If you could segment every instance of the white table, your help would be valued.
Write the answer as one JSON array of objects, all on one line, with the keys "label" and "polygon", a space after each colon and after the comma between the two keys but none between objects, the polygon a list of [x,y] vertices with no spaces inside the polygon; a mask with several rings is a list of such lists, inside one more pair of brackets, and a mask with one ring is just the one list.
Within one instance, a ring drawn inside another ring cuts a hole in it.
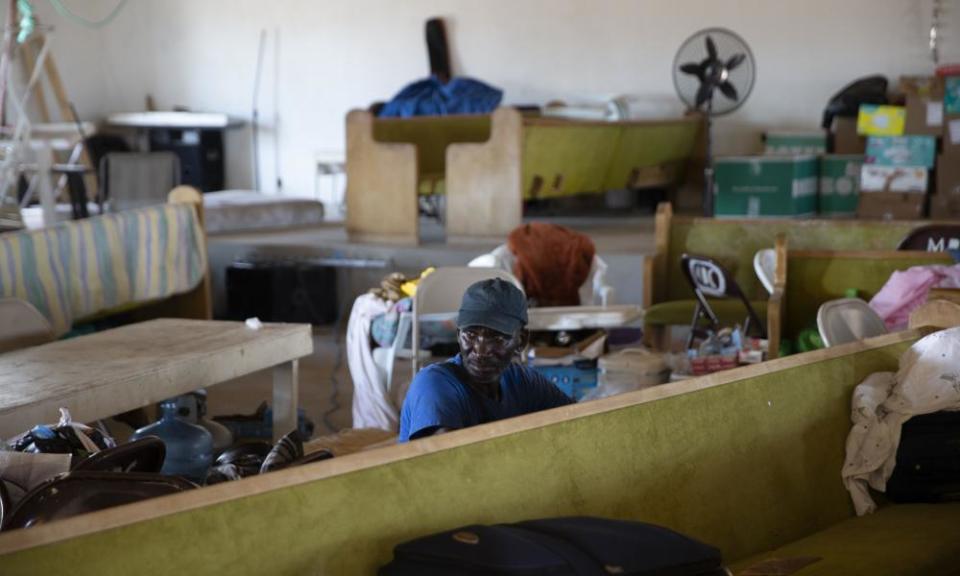
[{"label": "white table", "polygon": [[174,319],[160,319],[25,349],[0,355],[0,438],[7,438],[25,431],[37,424],[57,422],[60,407],[68,408],[75,421],[90,422],[269,368],[273,368],[273,434],[275,440],[297,427],[298,359],[313,353],[313,343],[310,326],[306,324],[264,324],[260,330],[252,330],[239,322]]},{"label": "white table", "polygon": [[[623,305],[551,307],[534,307],[528,308],[528,320],[527,329],[535,331],[571,330],[613,328],[626,326],[643,318],[643,310],[639,305]],[[440,313],[423,314],[419,316],[420,322],[436,322],[455,321],[458,312],[444,312]]]}]

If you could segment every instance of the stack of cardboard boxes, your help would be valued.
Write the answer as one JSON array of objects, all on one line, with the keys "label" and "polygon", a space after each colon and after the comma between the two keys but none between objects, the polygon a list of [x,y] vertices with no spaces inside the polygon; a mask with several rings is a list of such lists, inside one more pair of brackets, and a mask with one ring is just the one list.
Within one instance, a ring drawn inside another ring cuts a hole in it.
[{"label": "stack of cardboard boxes", "polygon": [[[907,123],[907,107],[897,106],[861,105],[859,112],[857,126],[858,133],[867,137],[866,144],[866,160],[861,172],[861,195],[857,212],[861,218],[898,219],[913,219],[922,218],[929,184],[930,171],[933,167],[936,154],[936,137],[931,135],[905,134]],[[924,124],[911,118],[918,125]]]},{"label": "stack of cardboard boxes", "polygon": [[942,123],[942,151],[937,160],[936,190],[930,201],[930,218],[939,220],[960,218],[960,75],[950,75],[938,80],[938,85],[942,87],[943,108]]},{"label": "stack of cardboard boxes", "polygon": [[934,219],[960,219],[960,67],[940,70],[937,76],[911,76],[901,78],[896,102],[903,102],[903,106],[861,105],[857,118],[837,117],[833,120],[833,153],[827,154],[826,132],[766,132],[764,155],[715,159],[716,217],[803,217],[818,214],[823,217],[853,217],[885,219],[916,219],[924,217],[928,204],[930,217]]},{"label": "stack of cardboard boxes", "polygon": [[[911,76],[901,78],[899,90],[904,96],[904,107],[862,106],[857,126],[859,134],[866,137],[866,163],[863,169],[861,187],[862,193],[857,215],[864,218],[899,219],[922,218],[929,197],[929,216],[934,219],[950,219],[960,217],[960,77],[941,74],[936,76]],[[838,123],[837,144],[841,142]],[[903,117],[901,130],[898,115]]]},{"label": "stack of cardboard boxes", "polygon": [[811,132],[766,132],[764,136],[765,146],[763,155],[717,158],[715,164],[716,217],[807,217],[819,214],[830,217],[850,217],[856,213],[861,165],[863,161],[863,154],[827,155],[827,134],[823,131]]}]

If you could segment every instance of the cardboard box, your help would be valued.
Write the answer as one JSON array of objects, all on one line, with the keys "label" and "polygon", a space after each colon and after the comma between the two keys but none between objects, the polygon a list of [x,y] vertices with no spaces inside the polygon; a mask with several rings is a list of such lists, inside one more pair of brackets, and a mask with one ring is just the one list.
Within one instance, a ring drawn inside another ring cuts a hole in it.
[{"label": "cardboard box", "polygon": [[856,215],[860,191],[860,173],[865,157],[861,155],[825,155],[820,158],[819,196],[818,209],[820,215],[831,217],[850,217]]},{"label": "cardboard box", "polygon": [[884,166],[918,166],[933,168],[936,157],[936,138],[932,136],[913,136],[883,137],[871,136],[867,140],[866,163]]},{"label": "cardboard box", "polygon": [[862,135],[871,136],[900,136],[904,134],[905,120],[905,108],[900,106],[861,104],[857,120],[857,132]]},{"label": "cardboard box", "polygon": [[943,131],[943,111],[944,83],[942,78],[937,76],[907,76],[900,79],[900,89],[905,95],[905,106],[906,114],[904,131],[905,135],[919,135],[940,136]]},{"label": "cardboard box", "polygon": [[944,113],[947,115],[960,115],[960,76],[947,76],[944,81]]},{"label": "cardboard box", "polygon": [[948,115],[944,117],[943,136],[943,149],[944,155],[951,157],[956,161],[960,161],[960,115]]},{"label": "cardboard box", "polygon": [[796,217],[816,214],[818,178],[818,161],[816,157],[808,155],[792,157],[759,156],[716,158],[715,163],[715,213],[717,217]]},{"label": "cardboard box", "polygon": [[931,196],[930,207],[930,218],[936,220],[953,220],[960,219],[960,194],[940,194],[938,193]]},{"label": "cardboard box", "polygon": [[864,164],[861,168],[860,190],[864,193],[895,192],[900,193],[925,194],[928,188],[929,178],[929,170],[924,167],[884,166]]},{"label": "cardboard box", "polygon": [[942,154],[938,157],[937,168],[937,177],[935,194],[942,196],[950,195],[960,197],[960,158],[950,157]]},{"label": "cardboard box", "polygon": [[862,136],[857,133],[857,118],[850,118],[836,117],[834,121],[834,128],[833,153],[840,155],[864,154],[866,150],[866,137]]},{"label": "cardboard box", "polygon": [[899,220],[913,220],[922,218],[926,195],[911,193],[874,192],[876,193],[860,194],[857,216],[864,219]]},{"label": "cardboard box", "polygon": [[769,131],[764,134],[765,154],[770,155],[792,156],[796,155],[823,154],[827,153],[827,135],[824,131],[812,132]]}]

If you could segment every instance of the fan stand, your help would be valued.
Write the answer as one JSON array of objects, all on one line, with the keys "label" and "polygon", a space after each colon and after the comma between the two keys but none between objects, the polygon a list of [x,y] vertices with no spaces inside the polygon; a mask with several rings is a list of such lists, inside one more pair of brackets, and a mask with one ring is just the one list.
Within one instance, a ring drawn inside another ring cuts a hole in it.
[{"label": "fan stand", "polygon": [[705,163],[704,170],[704,191],[703,206],[704,216],[709,217],[714,217],[714,172],[712,146],[712,95],[707,102],[705,123],[706,137]]}]

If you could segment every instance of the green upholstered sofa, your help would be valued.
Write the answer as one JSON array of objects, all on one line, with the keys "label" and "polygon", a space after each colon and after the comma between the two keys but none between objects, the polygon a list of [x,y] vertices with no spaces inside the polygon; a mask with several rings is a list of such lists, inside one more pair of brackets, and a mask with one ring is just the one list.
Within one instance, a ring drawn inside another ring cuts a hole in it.
[{"label": "green upholstered sofa", "polygon": [[[908,232],[930,222],[908,221],[749,219],[724,219],[675,217],[669,203],[663,203],[658,207],[655,224],[655,253],[645,260],[644,283],[645,333],[649,345],[663,345],[666,325],[690,325],[694,308],[693,294],[681,271],[680,258],[683,253],[697,254],[714,258],[730,271],[763,320],[767,318],[767,293],[757,278],[753,266],[754,255],[760,249],[773,248],[778,234],[783,236],[790,251],[828,250],[853,252],[894,250]],[[743,306],[734,302],[723,302],[715,309],[725,323],[734,323],[744,319]],[[872,295],[882,285],[875,282],[860,288]],[[788,264],[786,272],[788,286],[793,272]],[[852,277],[843,285],[856,288]],[[795,297],[787,308],[791,310],[799,301]],[[832,272],[842,276],[843,268],[833,268]],[[830,298],[823,298],[814,305],[814,314],[819,303]],[[816,285],[811,281],[803,284],[806,288]],[[823,295],[836,294],[828,289]]]},{"label": "green upholstered sofa", "polygon": [[853,387],[874,371],[896,369],[899,357],[923,332],[905,332],[458,431],[405,444],[391,446],[0,535],[0,566],[5,576],[54,573],[67,567],[76,576],[148,571],[153,574],[287,574],[372,575],[400,541],[466,524],[562,515],[594,515],[641,520],[666,525],[720,547],[728,563],[741,569],[769,557],[816,556],[819,561],[796,573],[800,576],[848,574],[955,574],[960,563],[960,505],[888,505],[872,516],[857,519],[840,478]]},{"label": "green upholstered sofa", "polygon": [[602,192],[612,189],[651,186],[673,187],[682,181],[689,158],[696,152],[703,123],[699,116],[655,121],[593,122],[526,117],[513,108],[500,108],[490,115],[402,118],[374,118],[370,112],[355,110],[347,115],[347,227],[353,238],[392,239],[413,244],[417,238],[418,195],[445,194],[447,236],[456,237],[474,236],[503,237],[522,222],[523,200]]}]

